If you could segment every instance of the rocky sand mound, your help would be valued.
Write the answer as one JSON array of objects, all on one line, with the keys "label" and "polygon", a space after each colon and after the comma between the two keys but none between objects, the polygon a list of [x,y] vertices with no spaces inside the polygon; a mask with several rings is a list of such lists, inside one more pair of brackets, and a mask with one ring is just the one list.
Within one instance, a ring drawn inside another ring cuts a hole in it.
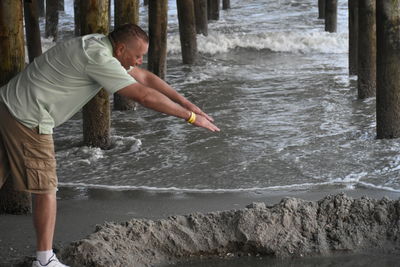
[{"label": "rocky sand mound", "polygon": [[65,262],[73,266],[147,266],[170,263],[198,256],[215,256],[240,253],[255,255],[266,255],[278,257],[287,257],[313,255],[326,255],[339,251],[357,252],[377,249],[395,253],[400,247],[400,200],[393,201],[385,198],[378,200],[367,198],[353,199],[342,194],[329,196],[319,201],[308,201],[292,198],[286,198],[276,205],[268,206],[264,203],[253,203],[244,209],[203,214],[198,213],[182,216],[175,216],[162,220],[133,220],[122,223],[108,223],[97,227],[96,231],[85,239],[73,243],[63,251],[62,257]]}]

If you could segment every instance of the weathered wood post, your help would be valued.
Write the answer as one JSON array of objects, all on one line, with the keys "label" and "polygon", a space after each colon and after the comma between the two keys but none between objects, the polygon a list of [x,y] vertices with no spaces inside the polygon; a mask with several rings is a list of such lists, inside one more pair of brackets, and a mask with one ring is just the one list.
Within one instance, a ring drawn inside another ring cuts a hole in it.
[{"label": "weathered wood post", "polygon": [[[106,150],[110,145],[110,103],[108,94],[103,88],[101,91],[90,101],[83,107],[83,126],[84,144],[88,146],[99,147]],[[81,34],[83,35],[93,33],[97,33],[108,34],[109,28],[108,14],[109,0],[93,0],[89,1],[81,1],[80,9],[81,21]]]},{"label": "weathered wood post", "polygon": [[33,62],[34,58],[42,54],[41,41],[40,35],[39,20],[39,16],[38,5],[37,0],[24,0],[24,10],[25,26],[27,46],[29,62]]},{"label": "weathered wood post", "polygon": [[58,1],[54,0],[46,0],[46,17],[45,32],[45,36],[46,38],[53,37],[53,41],[57,40],[58,26],[58,19],[59,15],[58,8]]},{"label": "weathered wood post", "polygon": [[197,55],[197,48],[196,31],[194,9],[194,4],[193,0],[177,0],[177,7],[178,13],[179,27],[181,46],[183,64],[191,64],[195,63]]},{"label": "weathered wood post", "polygon": [[337,11],[338,5],[337,7],[338,0],[326,0],[325,5],[325,31],[332,32],[336,32],[337,30]]},{"label": "weathered wood post", "polygon": [[219,20],[220,4],[220,0],[208,0],[207,6],[208,10],[208,20]]},{"label": "weathered wood post", "polygon": [[40,17],[45,17],[45,0],[38,0],[39,18]]},{"label": "weathered wood post", "polygon": [[359,0],[359,16],[358,53],[357,65],[358,83],[358,95],[360,99],[375,96],[376,90],[376,5],[375,0]]},{"label": "weathered wood post", "polygon": [[230,0],[223,0],[223,4],[222,7],[223,5],[223,10],[230,9]]},{"label": "weathered wood post", "polygon": [[148,70],[163,79],[165,78],[166,72],[167,41],[168,8],[168,0],[149,0],[149,12],[148,10],[149,18],[149,40],[148,63]]},{"label": "weathered wood post", "polygon": [[138,24],[139,20],[139,0],[114,0],[114,19],[115,27],[117,27],[125,24],[128,23]]},{"label": "weathered wood post", "polygon": [[208,27],[207,4],[207,0],[194,0],[195,17],[196,21],[196,30],[197,34],[202,34],[205,36],[209,35],[208,34]]},{"label": "weathered wood post", "polygon": [[25,68],[24,32],[23,31],[23,12],[22,1],[8,0],[1,0],[0,3],[0,51],[0,86],[2,86],[8,82],[15,75]]},{"label": "weathered wood post", "polygon": [[111,23],[112,18],[111,13],[111,1],[113,0],[108,0],[108,21],[109,23],[108,27],[110,30],[112,26]]},{"label": "weathered wood post", "polygon": [[377,93],[376,100],[377,134],[377,139],[390,138],[396,138],[400,137],[400,30],[400,0],[392,1],[376,1],[377,22]]},{"label": "weathered wood post", "polygon": [[75,27],[74,32],[75,36],[80,36],[81,28],[80,9],[80,4],[81,0],[74,0],[74,21]]},{"label": "weathered wood post", "polygon": [[[5,85],[8,81],[25,67],[24,39],[23,26],[23,12],[22,1],[8,0],[1,0],[0,3],[0,80],[0,86]],[[30,194],[23,192],[17,192],[13,190],[11,179],[7,179],[5,184],[0,190],[0,213],[8,213],[19,214],[31,212],[31,199]]]},{"label": "weathered wood post", "polygon": [[349,15],[348,19],[349,35],[349,74],[352,75],[356,75],[357,73],[357,68],[358,46],[358,12],[359,12],[358,8],[358,4],[359,0],[349,0],[348,3]]},{"label": "weathered wood post", "polygon": [[[114,0],[114,18],[115,28],[122,25],[128,23],[138,24],[139,20],[139,0]],[[132,110],[136,108],[136,102],[132,100],[117,93],[115,93],[113,97],[113,105],[115,110]]]},{"label": "weathered wood post", "polygon": [[57,0],[59,1],[58,6],[58,10],[60,11],[64,11],[65,9],[65,4],[64,0]]},{"label": "weathered wood post", "polygon": [[318,19],[325,19],[325,4],[327,0],[318,0],[318,8],[319,14]]}]

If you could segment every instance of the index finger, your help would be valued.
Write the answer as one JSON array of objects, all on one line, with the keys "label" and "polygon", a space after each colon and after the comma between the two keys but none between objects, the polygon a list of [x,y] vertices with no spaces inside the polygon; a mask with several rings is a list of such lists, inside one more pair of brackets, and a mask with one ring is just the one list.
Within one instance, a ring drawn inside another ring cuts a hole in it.
[{"label": "index finger", "polygon": [[199,114],[203,116],[209,121],[214,122],[214,119],[212,117],[200,110],[200,113]]}]

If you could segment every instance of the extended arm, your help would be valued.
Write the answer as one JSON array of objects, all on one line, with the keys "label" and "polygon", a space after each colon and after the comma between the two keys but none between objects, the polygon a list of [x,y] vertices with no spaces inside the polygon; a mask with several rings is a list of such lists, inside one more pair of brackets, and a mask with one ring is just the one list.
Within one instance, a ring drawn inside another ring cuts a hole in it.
[{"label": "extended arm", "polygon": [[183,107],[200,115],[204,117],[209,121],[213,122],[213,118],[205,113],[198,107],[192,103],[183,96],[176,91],[164,81],[157,76],[150,72],[146,70],[135,67],[130,73],[137,81],[143,85],[154,89],[166,96],[173,101],[179,104]]},{"label": "extended arm", "polygon": [[[187,120],[191,116],[191,111],[180,105],[171,100],[168,96],[152,88],[143,85],[139,83],[135,83],[126,87],[125,87],[118,91],[118,93],[129,98],[134,100],[144,106],[153,110]],[[205,117],[200,114],[198,114],[194,123],[194,125],[208,129],[211,131],[219,131],[218,127],[217,127],[210,121]]]}]

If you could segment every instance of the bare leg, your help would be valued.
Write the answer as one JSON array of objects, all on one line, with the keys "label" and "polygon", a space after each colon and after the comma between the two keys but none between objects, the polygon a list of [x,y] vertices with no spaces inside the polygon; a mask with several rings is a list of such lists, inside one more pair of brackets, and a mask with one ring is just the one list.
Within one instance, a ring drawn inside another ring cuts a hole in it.
[{"label": "bare leg", "polygon": [[34,194],[34,212],[33,217],[37,240],[37,251],[44,251],[52,249],[54,232],[55,227],[56,215],[56,193],[51,193],[49,194]]}]

